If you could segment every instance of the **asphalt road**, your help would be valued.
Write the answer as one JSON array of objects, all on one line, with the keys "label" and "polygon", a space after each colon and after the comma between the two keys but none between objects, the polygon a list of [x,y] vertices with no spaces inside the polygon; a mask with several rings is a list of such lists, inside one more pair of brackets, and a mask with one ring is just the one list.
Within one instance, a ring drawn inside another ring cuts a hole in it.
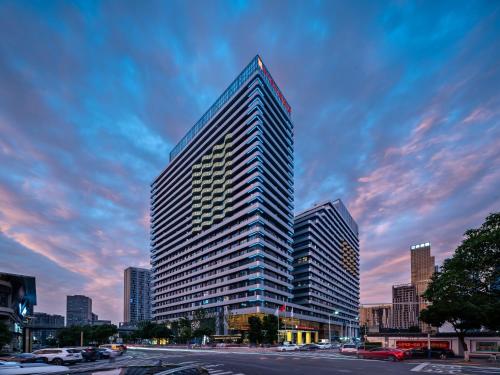
[{"label": "asphalt road", "polygon": [[71,367],[71,373],[77,373],[92,369],[97,370],[102,367],[118,367],[156,364],[160,359],[163,363],[190,364],[201,365],[209,370],[211,375],[294,375],[353,374],[404,374],[415,375],[419,372],[423,373],[473,375],[479,374],[500,375],[500,368],[492,368],[416,362],[417,361],[391,362],[376,360],[363,360],[328,351],[279,353],[275,352],[266,352],[234,351],[230,349],[212,350],[143,350],[129,349],[126,354],[118,358],[114,364],[110,364],[105,361],[76,365]]}]

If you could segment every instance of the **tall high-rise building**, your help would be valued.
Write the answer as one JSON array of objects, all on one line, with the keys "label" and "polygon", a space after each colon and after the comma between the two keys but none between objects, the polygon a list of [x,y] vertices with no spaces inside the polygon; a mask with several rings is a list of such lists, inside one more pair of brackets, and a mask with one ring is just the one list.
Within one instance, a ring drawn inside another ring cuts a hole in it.
[{"label": "tall high-rise building", "polygon": [[358,226],[340,199],[319,204],[295,216],[293,251],[293,277],[293,302],[310,308],[317,314],[325,315],[332,314],[336,321],[342,321],[344,336],[353,336],[358,327],[359,299],[359,251]]},{"label": "tall high-rise building", "polygon": [[147,321],[151,320],[150,278],[150,270],[142,268],[130,267],[124,270],[124,323],[136,323],[142,321]]},{"label": "tall high-rise building", "polygon": [[425,243],[411,246],[410,250],[411,256],[411,283],[415,285],[417,293],[419,297],[424,293],[436,268],[435,261],[435,257],[431,255],[431,243]]},{"label": "tall high-rise building", "polygon": [[[412,245],[410,249],[411,257],[411,283],[415,286],[416,292],[416,300],[418,303],[420,311],[426,308],[426,302],[422,295],[425,292],[436,269],[435,261],[435,257],[431,255],[431,244],[428,242],[423,244]],[[427,325],[419,322],[421,329],[427,329]]]},{"label": "tall high-rise building", "polygon": [[75,295],[71,296],[67,296],[67,303],[66,324],[67,326],[86,325],[92,324],[93,320],[92,305],[92,299],[86,296],[82,295]]},{"label": "tall high-rise building", "polygon": [[412,284],[401,284],[392,286],[393,317],[392,328],[401,329],[406,329],[418,326],[419,306],[417,302],[416,286]]},{"label": "tall high-rise building", "polygon": [[292,295],[293,176],[293,126],[291,120],[291,108],[260,57],[256,55],[239,75],[170,153],[170,163],[151,184],[151,233],[152,315],[155,320],[163,321],[189,315],[202,306],[209,314],[229,310],[233,315],[260,312],[273,313],[277,307],[290,300]]}]

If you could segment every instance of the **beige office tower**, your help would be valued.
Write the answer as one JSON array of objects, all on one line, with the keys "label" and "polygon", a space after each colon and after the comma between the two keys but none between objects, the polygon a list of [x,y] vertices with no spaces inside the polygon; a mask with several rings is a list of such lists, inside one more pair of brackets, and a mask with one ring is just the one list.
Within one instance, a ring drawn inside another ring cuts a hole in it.
[{"label": "beige office tower", "polygon": [[[411,283],[415,286],[416,292],[416,296],[420,312],[428,305],[422,296],[426,290],[435,271],[435,257],[431,255],[431,244],[429,242],[411,246]],[[422,331],[426,331],[428,327],[420,321],[419,325]]]}]

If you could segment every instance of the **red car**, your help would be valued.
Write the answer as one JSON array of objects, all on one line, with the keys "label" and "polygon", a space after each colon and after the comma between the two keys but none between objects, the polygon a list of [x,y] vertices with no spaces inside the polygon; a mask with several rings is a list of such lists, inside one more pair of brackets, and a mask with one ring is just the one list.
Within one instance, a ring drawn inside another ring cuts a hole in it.
[{"label": "red car", "polygon": [[373,348],[375,349],[366,350],[358,349],[358,358],[363,359],[363,358],[370,359],[386,359],[390,361],[399,361],[403,360],[405,356],[405,352],[399,349],[385,348]]}]

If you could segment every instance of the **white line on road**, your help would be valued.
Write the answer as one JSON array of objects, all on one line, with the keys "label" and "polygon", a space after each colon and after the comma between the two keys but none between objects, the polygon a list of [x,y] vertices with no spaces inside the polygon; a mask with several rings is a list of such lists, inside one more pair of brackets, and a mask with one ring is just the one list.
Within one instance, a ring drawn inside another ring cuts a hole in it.
[{"label": "white line on road", "polygon": [[425,362],[423,363],[422,363],[415,367],[410,370],[410,371],[419,372],[429,364],[430,363]]}]

